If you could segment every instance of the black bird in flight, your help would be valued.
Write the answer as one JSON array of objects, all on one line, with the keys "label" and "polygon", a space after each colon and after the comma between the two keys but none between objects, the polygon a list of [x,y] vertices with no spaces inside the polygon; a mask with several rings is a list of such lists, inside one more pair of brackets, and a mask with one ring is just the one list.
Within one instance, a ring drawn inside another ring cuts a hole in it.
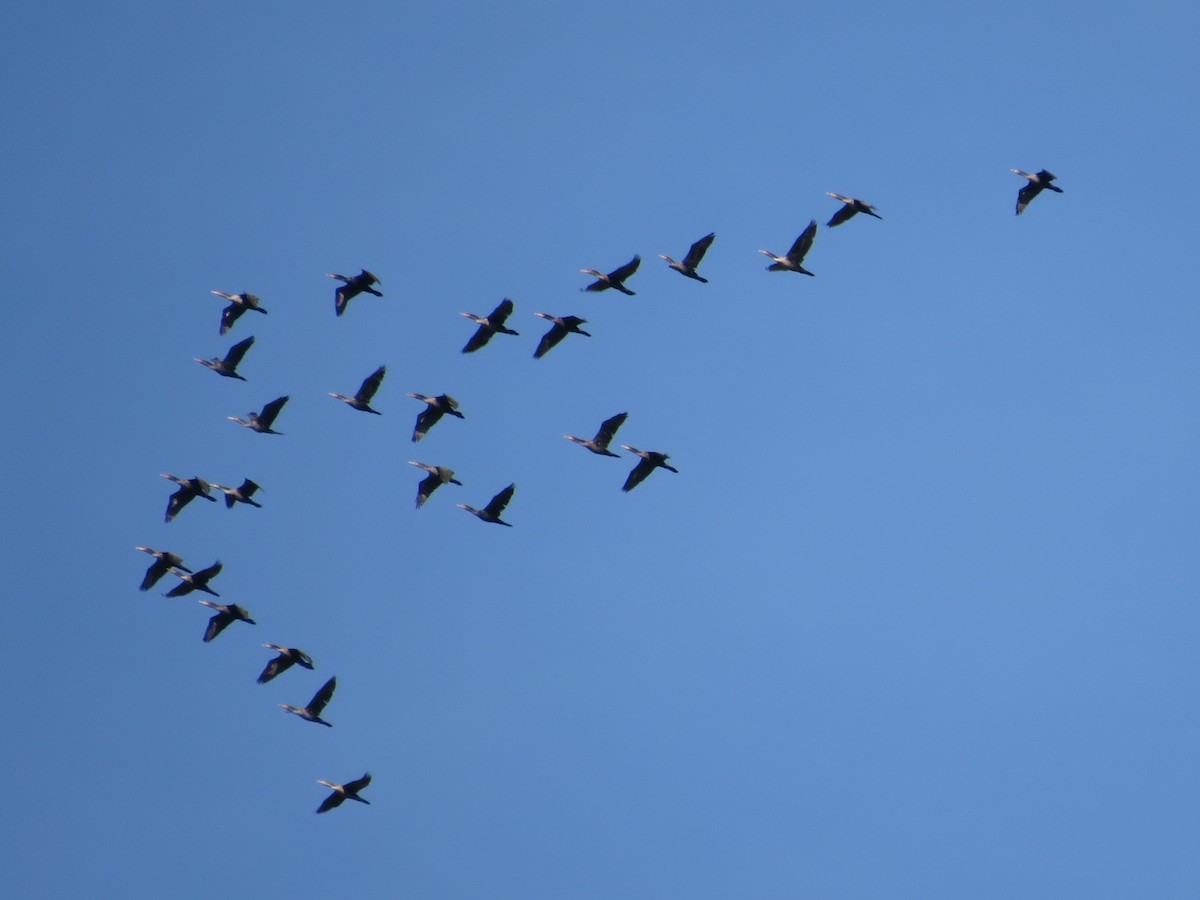
[{"label": "black bird in flight", "polygon": [[775,261],[766,268],[771,271],[791,271],[811,276],[815,274],[804,268],[801,264],[812,246],[817,230],[817,223],[812,219],[808,226],[798,237],[786,255],[782,257],[774,255],[771,251],[765,250],[758,251]]},{"label": "black bird in flight", "polygon": [[286,394],[266,404],[259,413],[250,412],[248,420],[232,416],[226,418],[259,433],[270,434],[283,434],[272,429],[272,425],[289,398]]},{"label": "black bird in flight", "polygon": [[246,381],[244,377],[236,372],[236,368],[255,341],[255,337],[251,336],[239,342],[231,347],[223,359],[216,357],[211,359],[195,358],[195,361],[225,377]]},{"label": "black bird in flight", "polygon": [[418,415],[412,437],[412,442],[417,442],[424,438],[428,431],[446,414],[462,419],[466,417],[458,409],[459,404],[454,398],[446,394],[433,397],[410,392],[408,396],[422,401],[427,404],[427,408]]},{"label": "black bird in flight", "polygon": [[361,778],[343,785],[339,785],[319,779],[317,783],[332,789],[332,793],[324,800],[316,811],[319,815],[339,806],[346,800],[355,800],[369,805],[369,801],[358,795],[371,783],[371,773],[365,773]]},{"label": "black bird in flight", "polygon": [[198,496],[216,503],[216,498],[211,496],[210,485],[198,476],[186,479],[167,473],[160,475],[176,484],[180,487],[170,496],[164,521],[169,523],[190,502]]},{"label": "black bird in flight", "polygon": [[363,268],[357,276],[349,277],[331,272],[327,277],[339,280],[345,283],[335,290],[335,312],[338,317],[342,316],[350,300],[362,293],[369,293],[380,298],[383,294],[372,286],[381,283],[377,276]]},{"label": "black bird in flight", "polygon": [[1012,168],[1013,173],[1021,176],[1028,180],[1027,184],[1019,190],[1016,208],[1016,215],[1020,215],[1029,204],[1035,198],[1044,190],[1048,189],[1054,192],[1063,193],[1062,189],[1051,183],[1057,178],[1045,168],[1033,174]]},{"label": "black bird in flight", "polygon": [[320,715],[332,697],[336,688],[336,677],[332,677],[317,691],[304,709],[285,704],[278,704],[289,713],[295,714],[308,721],[332,727],[332,724],[322,719]]},{"label": "black bird in flight", "polygon": [[624,492],[630,491],[648,477],[655,469],[659,467],[678,473],[677,469],[667,464],[666,460],[670,458],[667,454],[653,451],[642,451],[628,445],[621,445],[623,449],[627,450],[642,458],[628,476],[622,488]]},{"label": "black bird in flight", "polygon": [[180,583],[165,594],[166,597],[175,597],[184,596],[196,590],[200,590],[215,596],[220,595],[208,586],[208,582],[217,576],[222,571],[222,563],[218,560],[212,565],[195,573],[191,573],[177,568],[172,568],[172,573],[181,579]]},{"label": "black bird in flight", "polygon": [[512,527],[510,523],[503,521],[500,517],[511,499],[515,491],[515,484],[511,484],[495,495],[483,509],[477,509],[465,504],[456,504],[461,508],[471,513],[486,522]]},{"label": "black bird in flight", "polygon": [[193,571],[184,565],[182,557],[169,551],[156,550],[145,546],[139,546],[135,548],[152,556],[156,559],[146,571],[138,590],[147,591],[152,587],[169,571],[175,569],[187,572]]},{"label": "black bird in flight", "polygon": [[223,309],[219,331],[221,335],[226,334],[240,317],[249,309],[267,315],[267,310],[260,305],[260,298],[249,292],[231,294],[220,291],[211,291],[210,293],[230,301],[229,305]]},{"label": "black bird in flight", "polygon": [[371,408],[369,404],[378,390],[386,374],[386,366],[380,366],[375,371],[365,378],[357,392],[354,396],[347,396],[329,391],[330,396],[347,404],[352,408],[357,410],[380,415],[378,411]]},{"label": "black bird in flight", "polygon": [[826,227],[835,227],[847,221],[860,212],[878,219],[883,219],[874,211],[875,207],[855,198],[848,197],[828,191],[827,195],[842,201],[843,206],[837,210],[828,222]]},{"label": "black bird in flight", "polygon": [[236,503],[242,503],[261,508],[261,504],[251,498],[262,487],[246,477],[240,486],[234,487],[226,486],[211,482],[211,487],[223,493],[227,508],[232,509]]},{"label": "black bird in flight", "polygon": [[295,648],[290,648],[264,642],[263,647],[276,651],[278,655],[269,661],[257,679],[257,683],[264,684],[270,681],[278,675],[295,665],[311,670],[314,668],[311,658],[304,652]]},{"label": "black bird in flight", "polygon": [[665,260],[671,268],[688,277],[706,284],[708,280],[697,273],[696,269],[715,238],[715,233],[710,233],[693,243],[690,247],[688,252],[682,261],[676,261],[668,256],[660,255],[661,259]]},{"label": "black bird in flight", "polygon": [[535,359],[539,359],[560,342],[570,333],[575,333],[591,337],[589,333],[579,328],[580,325],[585,324],[587,320],[574,316],[557,317],[539,311],[535,315],[554,323],[552,327],[542,338],[533,355]]},{"label": "black bird in flight", "polygon": [[441,485],[449,483],[461,486],[461,482],[454,478],[454,470],[445,467],[430,465],[417,461],[410,461],[410,465],[420,468],[429,473],[419,484],[416,505],[418,509],[426,502],[431,494]]},{"label": "black bird in flight", "polygon": [[220,604],[204,599],[199,599],[198,602],[217,611],[210,619],[203,638],[203,642],[210,642],[232,623],[240,620],[252,624],[257,624],[250,616],[248,610],[236,604]]},{"label": "black bird in flight", "polygon": [[632,276],[637,270],[640,265],[640,255],[635,255],[628,263],[606,274],[594,269],[582,269],[581,272],[592,276],[596,279],[593,283],[583,288],[584,291],[593,292],[599,292],[612,288],[632,297],[636,293],[624,286],[624,281]]},{"label": "black bird in flight", "polygon": [[565,438],[584,447],[593,453],[611,457],[620,457],[608,449],[610,443],[614,437],[616,432],[627,419],[628,413],[623,412],[604,421],[594,437],[589,440],[571,435],[564,435]]},{"label": "black bird in flight", "polygon": [[514,303],[509,299],[505,298],[488,316],[484,317],[469,313],[461,313],[462,316],[468,318],[477,323],[478,327],[474,334],[462,349],[462,353],[472,353],[486,345],[495,334],[500,333],[517,336],[518,332],[505,326],[505,322],[514,310]]}]

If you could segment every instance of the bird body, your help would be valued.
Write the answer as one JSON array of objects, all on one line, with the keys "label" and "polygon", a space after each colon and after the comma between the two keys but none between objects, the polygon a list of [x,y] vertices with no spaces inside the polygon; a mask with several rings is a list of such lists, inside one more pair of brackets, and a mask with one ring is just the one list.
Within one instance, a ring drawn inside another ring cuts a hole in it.
[{"label": "bird body", "polygon": [[454,470],[445,467],[430,465],[417,461],[410,461],[409,464],[422,469],[429,473],[419,484],[416,505],[418,509],[426,502],[431,494],[441,485],[449,483],[461,486],[461,482],[454,478]]},{"label": "bird body", "polygon": [[654,451],[642,451],[628,445],[620,445],[624,449],[629,451],[642,458],[628,476],[622,488],[624,492],[630,491],[648,477],[655,469],[660,467],[675,473],[679,473],[677,469],[667,464],[666,460],[670,458],[667,454]]},{"label": "bird body", "polygon": [[369,772],[364,774],[361,778],[343,785],[334,784],[320,779],[317,783],[331,789],[332,793],[324,800],[316,811],[319,815],[339,806],[346,800],[355,800],[369,805],[370,802],[358,795],[371,783],[371,776]]},{"label": "bird body", "polygon": [[1016,215],[1020,216],[1030,202],[1044,190],[1048,189],[1054,192],[1063,193],[1062,189],[1051,183],[1057,178],[1047,170],[1043,169],[1036,173],[1030,173],[1015,169],[1010,171],[1027,179],[1028,183],[1019,190],[1016,208]]},{"label": "bird body", "polygon": [[554,316],[539,312],[534,315],[554,323],[552,327],[541,339],[538,346],[533,355],[535,359],[539,359],[560,342],[570,333],[575,333],[591,337],[589,333],[579,328],[581,324],[586,324],[587,320],[572,315],[563,317]]},{"label": "bird body", "polygon": [[232,509],[235,503],[242,503],[261,508],[261,504],[252,499],[253,494],[261,489],[259,485],[246,477],[240,486],[233,487],[212,483],[210,487],[223,492],[227,508]]},{"label": "bird body", "polygon": [[358,275],[350,277],[330,272],[327,277],[345,282],[335,290],[335,314],[339,317],[343,315],[350,300],[362,293],[369,293],[380,298],[383,294],[372,286],[381,283],[377,276],[363,268]]},{"label": "bird body", "polygon": [[278,655],[269,661],[257,679],[257,683],[264,684],[270,681],[278,675],[295,665],[311,670],[314,668],[311,658],[301,650],[264,642],[263,647],[276,651]]},{"label": "bird body", "polygon": [[843,205],[831,218],[827,223],[827,227],[835,227],[847,221],[860,212],[878,219],[883,219],[874,211],[874,207],[860,200],[827,191],[827,195],[842,201]]},{"label": "bird body", "polygon": [[612,288],[632,297],[636,293],[624,286],[624,281],[632,276],[637,270],[640,265],[640,255],[635,255],[629,262],[618,268],[606,274],[594,269],[582,269],[581,272],[592,276],[596,279],[593,283],[583,288],[584,291],[593,292],[600,292]]},{"label": "bird body", "polygon": [[381,415],[378,411],[370,407],[369,403],[379,388],[386,374],[386,366],[381,365],[370,375],[365,378],[356,394],[352,397],[330,392],[329,395],[345,403],[354,409],[374,414]]},{"label": "bird body", "polygon": [[465,504],[458,504],[459,507],[471,513],[486,522],[512,527],[510,523],[503,521],[500,517],[511,499],[515,491],[515,483],[498,492],[483,509],[477,509]]},{"label": "bird body", "polygon": [[412,442],[417,442],[424,438],[427,432],[446,414],[462,419],[466,417],[458,410],[459,402],[447,394],[435,396],[428,396],[410,392],[408,396],[422,401],[427,404],[427,408],[418,415],[412,437]]},{"label": "bird body", "polygon": [[248,309],[263,314],[267,314],[267,310],[260,305],[260,299],[254,294],[247,292],[232,294],[214,290],[209,293],[230,301],[229,305],[223,309],[219,332],[222,335],[226,334],[234,324]]},{"label": "bird body", "polygon": [[696,270],[715,237],[715,233],[710,233],[693,243],[690,247],[688,252],[682,261],[677,261],[665,255],[660,255],[661,259],[665,260],[671,268],[688,277],[703,283],[707,283],[707,279],[699,275]]},{"label": "bird body", "polygon": [[280,412],[290,398],[286,395],[275,399],[264,406],[260,412],[248,412],[249,419],[231,416],[227,418],[256,432],[267,434],[283,434],[272,429],[272,425]]},{"label": "bird body", "polygon": [[485,317],[470,313],[461,313],[462,316],[468,318],[477,323],[478,327],[475,333],[462,349],[462,353],[472,353],[486,345],[495,334],[500,333],[517,336],[518,332],[507,327],[505,323],[514,310],[514,303],[509,299],[505,298],[489,315]]},{"label": "bird body", "polygon": [[571,435],[564,435],[565,438],[584,447],[595,454],[612,457],[619,457],[619,455],[609,450],[608,447],[616,432],[627,419],[628,413],[624,412],[607,419],[601,425],[595,436],[591,439],[586,439]]},{"label": "bird body", "polygon": [[190,502],[198,496],[216,503],[216,498],[211,496],[210,485],[198,476],[186,479],[164,472],[161,476],[179,485],[179,489],[170,496],[164,521],[169,523]]},{"label": "bird body", "polygon": [[295,714],[307,721],[332,727],[331,723],[322,719],[320,715],[332,697],[336,687],[336,677],[332,677],[317,691],[307,705],[303,708],[298,708],[285,703],[279,705],[289,713]]},{"label": "bird body", "polygon": [[213,565],[194,573],[173,567],[171,572],[181,579],[179,584],[166,593],[165,597],[175,597],[184,596],[198,589],[214,596],[220,596],[208,586],[208,582],[219,574],[222,569],[222,563],[218,560]]},{"label": "bird body", "polygon": [[236,604],[222,604],[199,598],[198,603],[218,611],[210,619],[203,638],[203,642],[210,642],[224,630],[227,626],[236,621],[244,621],[250,624],[257,624],[250,616],[248,610]]},{"label": "bird body", "polygon": [[791,271],[812,276],[813,273],[804,268],[801,264],[809,251],[815,238],[817,227],[816,220],[810,220],[809,226],[799,235],[786,255],[781,257],[774,255],[771,251],[765,250],[758,251],[774,261],[766,268],[771,271]]},{"label": "bird body", "polygon": [[145,546],[139,546],[134,548],[153,556],[155,560],[147,570],[139,587],[139,591],[147,591],[157,583],[168,571],[175,570],[186,572],[193,571],[185,566],[182,557],[169,551],[156,550]]},{"label": "bird body", "polygon": [[255,341],[255,337],[251,336],[232,346],[223,359],[216,357],[211,359],[195,358],[195,361],[225,377],[246,381],[244,377],[236,372],[236,368]]}]

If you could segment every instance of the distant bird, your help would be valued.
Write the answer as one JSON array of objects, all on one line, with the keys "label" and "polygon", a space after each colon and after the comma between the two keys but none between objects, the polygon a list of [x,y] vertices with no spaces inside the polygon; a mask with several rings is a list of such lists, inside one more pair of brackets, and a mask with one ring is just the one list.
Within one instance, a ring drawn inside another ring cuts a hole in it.
[{"label": "distant bird", "polygon": [[688,277],[706,284],[708,280],[697,273],[696,269],[715,238],[715,233],[711,233],[693,243],[684,259],[680,263],[667,256],[660,255],[661,259],[665,260],[671,268]]},{"label": "distant bird", "polygon": [[210,485],[198,476],[187,479],[163,472],[161,476],[179,485],[179,489],[170,496],[164,521],[169,523],[190,502],[198,496],[216,503],[216,498],[211,496]]},{"label": "distant bird", "polygon": [[319,779],[317,783],[332,789],[332,793],[323,801],[317,810],[318,814],[324,813],[339,806],[346,800],[355,800],[369,805],[369,801],[358,795],[371,783],[371,773],[365,773],[361,778],[343,785],[338,785]]},{"label": "distant bird", "polygon": [[210,619],[203,638],[203,642],[210,642],[232,623],[239,620],[252,624],[257,624],[250,616],[248,610],[236,604],[220,604],[204,599],[199,599],[198,602],[217,611]]},{"label": "distant bird", "polygon": [[667,454],[653,451],[642,451],[628,445],[621,445],[623,449],[627,450],[642,458],[630,473],[621,490],[625,492],[630,491],[639,484],[658,467],[664,468],[672,472],[678,473],[677,469],[667,464],[666,460],[670,458]]},{"label": "distant bird", "polygon": [[817,224],[815,220],[811,220],[809,224],[796,240],[786,255],[782,257],[774,255],[771,251],[763,250],[758,251],[775,261],[766,268],[771,271],[791,271],[811,276],[815,274],[803,268],[801,264],[811,248],[817,229]]},{"label": "distant bird", "polygon": [[377,276],[364,268],[357,276],[349,277],[331,272],[327,277],[343,281],[343,285],[338,287],[335,292],[335,314],[340,317],[344,313],[349,301],[360,294],[365,292],[381,298],[383,294],[372,286],[381,283]]},{"label": "distant bird", "polygon": [[552,327],[542,338],[533,355],[535,359],[539,359],[560,342],[570,333],[575,333],[591,337],[589,333],[579,328],[580,325],[585,324],[587,320],[574,316],[558,317],[539,312],[534,315],[555,323]]},{"label": "distant bird", "polygon": [[302,651],[295,648],[290,648],[264,642],[264,647],[275,651],[279,654],[268,662],[256,682],[260,684],[265,684],[294,665],[299,665],[304,668],[311,670],[315,667],[310,657]]},{"label": "distant bird", "polygon": [[462,349],[461,353],[472,353],[486,345],[495,334],[500,333],[517,336],[518,332],[505,326],[505,322],[514,310],[514,303],[509,299],[505,298],[488,316],[483,317],[470,313],[460,313],[464,317],[469,318],[479,326],[474,334]]},{"label": "distant bird", "polygon": [[271,427],[279,413],[289,400],[289,396],[284,395],[266,404],[259,413],[252,412],[248,413],[249,419],[231,416],[227,418],[256,432],[267,434],[283,434],[275,431]]},{"label": "distant bird", "polygon": [[454,478],[454,470],[440,466],[430,465],[416,461],[410,461],[410,465],[423,469],[429,473],[419,484],[416,505],[418,509],[426,502],[431,494],[441,485],[449,483],[461,486],[461,482]]},{"label": "distant bird", "polygon": [[381,365],[363,381],[355,396],[347,396],[329,391],[329,395],[347,404],[353,409],[379,415],[378,411],[370,407],[369,403],[378,390],[386,374],[386,366]]},{"label": "distant bird", "polygon": [[827,195],[842,201],[843,206],[837,210],[827,224],[827,227],[835,227],[847,221],[859,213],[863,213],[879,219],[883,219],[874,211],[875,207],[857,199],[848,197],[828,191]]},{"label": "distant bird", "polygon": [[171,569],[172,573],[181,579],[180,583],[163,596],[174,597],[184,596],[198,589],[214,596],[220,595],[209,587],[207,583],[222,571],[222,563],[218,560],[213,565],[194,573],[176,568]]},{"label": "distant bird", "polygon": [[261,508],[261,504],[252,499],[253,494],[260,490],[260,486],[246,477],[240,486],[236,487],[226,486],[211,482],[211,487],[224,493],[226,507],[232,509],[236,503],[242,503]]},{"label": "distant bird", "polygon": [[477,509],[468,505],[458,504],[459,508],[466,510],[486,522],[512,527],[510,523],[504,522],[500,517],[511,499],[515,491],[515,484],[511,484],[494,496],[488,504],[482,509]]},{"label": "distant bird", "polygon": [[229,331],[237,320],[249,309],[267,315],[267,310],[260,305],[260,298],[249,292],[231,294],[220,291],[209,291],[212,294],[230,301],[230,305],[224,308],[222,312],[220,327],[220,334],[224,335]]},{"label": "distant bird", "polygon": [[443,416],[448,414],[461,419],[466,418],[458,409],[459,403],[451,396],[444,394],[433,397],[410,392],[407,396],[426,402],[429,406],[418,415],[412,437],[412,442],[419,442],[427,433]]},{"label": "distant bird", "polygon": [[236,372],[236,368],[255,341],[255,337],[251,336],[232,346],[223,359],[215,357],[211,359],[195,358],[195,361],[225,377],[246,381],[244,377]]},{"label": "distant bird", "polygon": [[1035,174],[1028,173],[1017,169],[1010,170],[1026,179],[1030,182],[1019,190],[1016,208],[1016,215],[1020,215],[1032,200],[1040,194],[1043,190],[1047,189],[1062,194],[1062,189],[1052,184],[1057,177],[1044,168]]},{"label": "distant bird", "polygon": [[278,704],[289,713],[293,713],[308,721],[332,727],[331,723],[322,719],[320,715],[332,697],[336,688],[336,676],[328,680],[314,695],[305,708],[299,708],[286,704]]},{"label": "distant bird", "polygon": [[156,559],[147,570],[139,587],[139,591],[147,591],[157,583],[168,571],[175,569],[187,572],[193,571],[184,565],[182,557],[168,551],[157,550],[144,546],[139,546],[134,549],[150,554]]},{"label": "distant bird", "polygon": [[584,447],[595,454],[619,458],[619,454],[612,452],[607,448],[614,437],[616,432],[627,419],[628,413],[623,412],[604,421],[594,437],[589,440],[571,435],[564,435],[565,438]]},{"label": "distant bird", "polygon": [[592,292],[599,292],[612,288],[632,297],[636,293],[624,286],[624,281],[632,276],[637,270],[640,264],[640,255],[635,255],[629,262],[615,270],[606,274],[594,269],[581,269],[581,273],[593,276],[596,280],[582,290]]}]

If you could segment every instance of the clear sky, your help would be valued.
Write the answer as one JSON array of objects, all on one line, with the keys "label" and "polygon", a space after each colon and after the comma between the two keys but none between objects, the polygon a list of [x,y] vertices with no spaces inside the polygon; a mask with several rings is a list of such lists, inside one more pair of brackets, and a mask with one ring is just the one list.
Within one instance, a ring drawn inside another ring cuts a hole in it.
[{"label": "clear sky", "polygon": [[[1193,898],[1200,895],[1197,681],[1197,331],[1195,272],[1197,11],[1181,3],[458,3],[216,3],[15,4],[0,15],[5,283],[5,601],[0,607],[0,657],[6,677],[0,867],[10,897],[141,897],[688,898]],[[179,552],[193,568],[224,562],[213,587],[256,618],[202,644],[207,612],[192,599],[139,593],[144,544]],[[619,489],[636,458],[604,459],[562,440],[626,410],[617,442],[668,453],[679,474],[659,470],[629,495]],[[166,525],[167,473],[262,485],[262,509],[196,502]],[[444,420],[415,446],[413,392],[454,394],[467,418]],[[473,323],[507,296],[519,334],[463,356]],[[821,224],[803,275],[766,272],[760,248],[783,252],[812,218]],[[613,269],[640,252],[634,296],[583,293],[583,268]],[[336,319],[328,272],[376,272],[385,297],[360,296]],[[317,664],[257,686],[267,641],[304,648]],[[219,336],[215,291],[254,291],[267,309]],[[583,316],[591,333],[531,359],[546,324],[534,312]],[[389,369],[371,417],[334,401],[382,363]],[[1017,169],[1045,169],[1061,184],[1016,218]],[[326,789],[370,770],[369,800],[315,816]],[[276,438],[225,421],[288,393]],[[662,263],[711,230],[717,235],[696,283]],[[285,714],[334,674],[340,685],[319,727]],[[414,510],[419,472],[408,460],[451,466],[460,478]],[[254,334],[241,383],[196,365]],[[502,529],[464,514],[513,481],[518,487]],[[883,215],[825,228],[838,205],[827,190],[864,198]]]}]

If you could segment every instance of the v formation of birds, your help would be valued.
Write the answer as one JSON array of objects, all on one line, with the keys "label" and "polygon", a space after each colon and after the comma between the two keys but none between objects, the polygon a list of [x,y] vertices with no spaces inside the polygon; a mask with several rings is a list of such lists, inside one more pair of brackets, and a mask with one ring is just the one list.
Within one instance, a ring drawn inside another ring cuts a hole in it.
[{"label": "v formation of birds", "polygon": [[[219,560],[198,571],[187,567],[180,556],[170,551],[137,546],[153,558],[138,589],[148,591],[169,573],[179,582],[163,596],[180,597],[197,591],[220,598],[211,584],[224,568]],[[254,496],[261,486],[246,477],[237,488],[195,477],[162,474],[178,487],[169,498],[164,522],[170,523],[196,497],[215,502],[214,490],[223,493],[227,509],[239,504],[260,507]],[[506,324],[515,311],[514,301],[504,298],[489,314],[461,313],[478,326],[460,352],[472,354],[482,349],[497,335],[519,335]],[[802,265],[814,244],[819,226],[813,218],[782,256],[768,250],[758,251],[770,259],[768,271],[815,275]],[[426,404],[417,417],[411,441],[419,442],[445,416],[465,419],[457,400],[448,394],[429,396],[413,392],[407,395]],[[334,294],[334,315],[343,317],[351,300],[364,293],[382,298],[380,278],[364,268],[355,276],[331,274],[327,277],[341,282]],[[592,336],[579,327],[588,321],[572,314],[563,316],[540,312],[534,315],[553,323],[540,339],[532,357],[539,360],[571,334]],[[579,270],[595,279],[581,290],[588,292],[616,291],[635,297],[626,283],[638,272],[642,260],[639,255],[609,272],[589,268]],[[233,623],[257,624],[246,609],[237,604],[199,598],[199,603],[213,610],[202,639],[211,642]],[[610,446],[629,415],[623,411],[604,420],[590,439],[569,434],[563,437],[598,456],[619,457]],[[256,680],[264,685],[294,666],[314,670],[314,661],[301,649],[266,643],[262,646],[275,652]],[[247,292],[232,294],[214,290],[210,293],[229,301],[220,314],[219,335],[226,335],[247,311],[267,315],[258,296]],[[620,489],[625,492],[633,490],[658,468],[677,473],[666,453],[619,445],[639,459]],[[195,361],[224,377],[247,381],[237,370],[256,340],[252,335],[233,344],[223,357],[199,358]],[[333,727],[321,716],[336,691],[337,677],[329,677],[302,708],[281,702],[282,709],[308,722]],[[695,281],[708,283],[698,270],[716,235],[711,232],[692,243],[682,260],[660,255],[670,268]],[[281,435],[273,426],[290,399],[286,395],[271,400],[245,418],[230,416],[230,420],[260,434]],[[349,800],[370,804],[360,794],[372,781],[368,771],[359,778],[342,784],[319,780],[330,792],[316,811],[323,814]],[[410,464],[428,473],[418,484],[415,506],[420,509],[442,484],[462,485],[451,468],[413,460]],[[365,378],[354,395],[328,394],[357,411],[381,415],[370,405],[386,377],[386,367],[381,365]],[[1044,169],[1034,173],[1010,170],[1028,181],[1018,192],[1016,215],[1020,216],[1043,190],[1063,193],[1052,173]],[[482,509],[461,503],[456,505],[487,523],[513,527],[502,518],[517,488],[511,483],[496,493]],[[860,213],[881,220],[873,205],[852,197],[828,193],[842,204],[825,225],[829,228],[840,226]]]}]

